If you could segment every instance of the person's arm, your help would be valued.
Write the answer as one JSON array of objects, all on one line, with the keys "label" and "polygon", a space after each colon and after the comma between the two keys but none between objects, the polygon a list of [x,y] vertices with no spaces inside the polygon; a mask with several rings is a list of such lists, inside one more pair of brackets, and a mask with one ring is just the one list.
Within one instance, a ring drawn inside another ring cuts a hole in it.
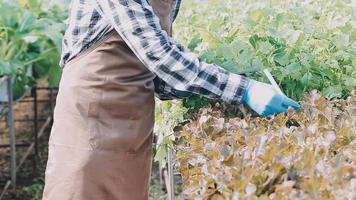
[{"label": "person's arm", "polygon": [[[154,12],[158,17],[160,21],[161,29],[166,30],[169,36],[172,36],[172,24],[175,20],[178,14],[180,8],[181,0],[148,0],[148,2],[151,6]],[[155,90],[155,96],[161,100],[167,100],[180,99],[189,97],[193,95],[193,93],[185,91],[179,91],[175,89],[156,76],[154,80]],[[171,42],[175,44],[182,52],[186,51],[185,47],[177,42],[172,38],[170,38]]]},{"label": "person's arm", "polygon": [[192,53],[188,51],[184,51],[161,29],[158,18],[154,13],[150,5],[145,1],[138,2],[133,0],[96,0],[100,12],[111,24],[120,35],[135,54],[147,68],[161,79],[166,84],[178,91],[192,93],[206,96],[210,98],[221,99],[232,104],[240,103],[243,92],[249,82],[248,79],[238,75],[230,73],[216,65],[206,63],[201,61]]},{"label": "person's arm", "polygon": [[[194,93],[187,91],[180,91],[170,86],[170,85],[166,83],[158,77],[157,76],[154,80],[155,88],[155,96],[161,100],[168,100],[181,99],[190,97],[194,95]],[[190,50],[184,46],[180,44],[175,40],[171,38],[171,42],[175,44],[182,52],[187,52]]]}]

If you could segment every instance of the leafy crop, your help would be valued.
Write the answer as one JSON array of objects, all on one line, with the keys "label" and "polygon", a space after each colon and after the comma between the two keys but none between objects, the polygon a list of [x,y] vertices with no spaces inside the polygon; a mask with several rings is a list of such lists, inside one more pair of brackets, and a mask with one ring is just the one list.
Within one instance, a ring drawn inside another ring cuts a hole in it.
[{"label": "leafy crop", "polygon": [[34,0],[28,1],[24,0],[18,1],[12,1],[0,0],[0,77],[6,75],[10,75],[14,76],[14,94],[15,98],[20,97],[25,91],[28,86],[34,85],[36,79],[47,78],[50,86],[57,86],[60,75],[60,69],[58,66],[61,46],[61,42],[64,29],[64,24],[65,12],[57,7],[52,7],[47,10],[41,8],[42,5],[40,1]]},{"label": "leafy crop", "polygon": [[155,162],[159,162],[160,166],[163,167],[166,163],[166,159],[168,151],[168,148],[173,148],[173,141],[175,140],[174,129],[176,127],[184,120],[184,115],[188,110],[182,106],[182,102],[178,101],[161,101],[157,100],[156,103],[157,104],[155,112],[155,127],[154,132],[157,137],[154,159]]},{"label": "leafy crop", "polygon": [[356,93],[345,100],[338,100],[328,101],[318,93],[314,91],[304,97],[301,112],[295,113],[291,111],[287,115],[283,114],[270,118],[255,118],[247,117],[243,119],[237,118],[226,119],[219,109],[201,109],[200,117],[186,125],[178,134],[177,159],[183,179],[183,199],[254,199],[258,198],[265,199],[355,199],[356,195],[356,108]]},{"label": "leafy crop", "polygon": [[[271,68],[273,74],[286,94],[299,100],[303,97],[304,93],[316,89],[320,91],[329,99],[337,97],[346,97],[356,86],[356,17],[351,0],[320,0],[316,1],[308,0],[304,1],[294,0],[281,1],[273,0],[246,1],[228,0],[223,3],[218,0],[196,1],[192,0],[185,3],[177,20],[175,31],[177,38],[182,41],[192,50],[199,54],[206,62],[217,64],[233,72],[237,73],[248,70],[262,68]],[[267,81],[262,73],[248,74],[248,76],[262,81]]]},{"label": "leafy crop", "polygon": [[[285,94],[297,100],[302,99],[306,93],[316,89],[320,91],[327,99],[346,98],[356,87],[356,21],[355,4],[349,0],[288,0],[284,1],[276,0],[227,0],[223,1],[217,0],[185,0],[175,23],[174,32],[177,39],[203,58],[206,62],[218,64],[230,71],[237,73],[245,72],[248,77],[269,83],[264,74],[260,73],[246,73],[263,68],[271,68],[274,76]],[[173,106],[166,110],[167,106],[163,106],[157,114],[159,121],[156,125],[156,130],[169,130],[165,135],[171,135],[175,126],[188,118],[200,108],[217,103],[198,95],[184,100],[182,106],[189,108],[184,110],[179,106]],[[159,160],[163,162],[166,150],[160,148]],[[157,133],[161,139],[164,131],[158,131]],[[161,140],[166,144],[170,143],[166,138]],[[168,146],[158,144],[159,147]],[[169,117],[165,118],[166,113]]]}]

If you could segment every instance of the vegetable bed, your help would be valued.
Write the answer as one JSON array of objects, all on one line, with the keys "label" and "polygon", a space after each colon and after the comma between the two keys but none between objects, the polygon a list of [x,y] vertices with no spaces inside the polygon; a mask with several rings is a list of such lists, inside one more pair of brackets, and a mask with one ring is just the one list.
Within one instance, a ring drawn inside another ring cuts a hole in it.
[{"label": "vegetable bed", "polygon": [[220,108],[210,108],[202,109],[198,118],[183,127],[183,131],[178,132],[177,155],[178,166],[183,178],[183,199],[270,199],[356,199],[356,95],[352,94],[347,100],[336,100],[328,101],[315,90],[304,97],[301,110],[298,114],[291,111],[286,115],[282,114],[269,118],[253,118],[248,116],[243,119],[237,118],[226,119]]},{"label": "vegetable bed", "polygon": [[216,64],[232,72],[245,72],[246,77],[269,83],[264,73],[246,73],[257,70],[270,69],[280,88],[288,96],[301,102],[301,111],[297,113],[291,111],[286,115],[282,114],[266,118],[259,117],[241,107],[229,106],[218,100],[211,100],[198,96],[194,96],[182,101],[160,102],[156,114],[156,132],[159,137],[155,158],[163,164],[167,146],[175,149],[176,157],[176,165],[183,179],[181,199],[351,199],[356,199],[356,78],[356,2],[351,0],[282,0],[226,0],[223,4],[218,0],[186,0],[183,4],[175,25],[176,38],[206,62]]}]

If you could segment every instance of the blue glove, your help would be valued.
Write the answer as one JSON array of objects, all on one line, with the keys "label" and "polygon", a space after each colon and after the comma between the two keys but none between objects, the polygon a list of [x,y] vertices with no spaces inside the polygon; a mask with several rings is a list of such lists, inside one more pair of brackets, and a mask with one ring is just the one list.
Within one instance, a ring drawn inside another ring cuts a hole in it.
[{"label": "blue glove", "polygon": [[259,115],[266,116],[282,113],[287,111],[289,107],[290,107],[297,111],[300,109],[300,105],[295,101],[282,94],[278,93],[273,87],[272,85],[266,84],[258,81],[250,80],[245,90],[242,98],[242,102],[247,105],[253,110],[259,114]]}]

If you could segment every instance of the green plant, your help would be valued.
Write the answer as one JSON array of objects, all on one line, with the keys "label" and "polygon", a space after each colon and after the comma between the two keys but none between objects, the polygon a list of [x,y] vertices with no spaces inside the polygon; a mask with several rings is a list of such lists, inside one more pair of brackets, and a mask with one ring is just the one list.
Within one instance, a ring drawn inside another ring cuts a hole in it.
[{"label": "green plant", "polygon": [[42,193],[44,185],[42,180],[34,180],[31,185],[24,187],[20,190],[20,196],[27,197],[31,199],[32,200],[40,200],[42,196]]},{"label": "green plant", "polygon": [[47,78],[50,87],[54,87],[58,85],[60,74],[60,70],[58,66],[62,37],[64,29],[64,25],[63,21],[65,17],[58,7],[53,7],[46,11],[41,9],[41,2],[36,0],[16,2],[1,0],[0,13],[0,76],[9,75],[14,76],[14,99],[18,98],[23,95],[27,88],[36,84],[36,79]]},{"label": "green plant", "polygon": [[168,149],[173,147],[173,142],[171,142],[175,140],[174,132],[174,128],[184,121],[184,115],[187,111],[187,109],[183,107],[181,101],[161,101],[157,100],[156,103],[157,104],[155,112],[155,127],[154,131],[157,138],[157,143],[154,149],[154,161],[159,163],[162,168],[166,163],[166,158],[168,153]]},{"label": "green plant", "polygon": [[[218,64],[228,70],[236,73],[253,68],[271,68],[273,74],[283,90],[287,95],[299,100],[304,94],[314,89],[321,91],[328,99],[346,97],[356,86],[356,31],[355,16],[350,1],[338,1],[324,0],[303,2],[291,0],[282,3],[276,0],[266,1],[246,1],[242,2],[229,0],[222,4],[215,0],[210,0],[204,3],[191,0],[184,4],[176,25],[176,36],[192,50],[199,54],[206,62]],[[247,75],[251,78],[267,81],[262,72]]]}]

